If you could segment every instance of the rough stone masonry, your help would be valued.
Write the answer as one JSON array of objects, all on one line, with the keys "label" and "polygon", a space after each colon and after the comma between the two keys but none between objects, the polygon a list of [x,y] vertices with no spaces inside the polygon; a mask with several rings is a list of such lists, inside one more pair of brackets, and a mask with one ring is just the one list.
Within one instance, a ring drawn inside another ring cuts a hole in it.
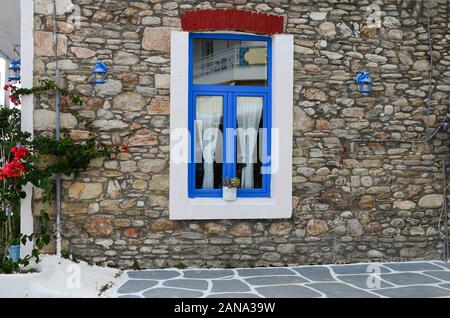
[{"label": "rough stone masonry", "polygon": [[[445,0],[431,0],[433,47],[433,97],[430,112],[427,107],[429,61],[427,23],[427,2],[420,0],[254,0],[197,1],[145,0],[58,0],[58,58],[66,86],[86,98],[84,107],[65,106],[62,122],[73,138],[82,141],[89,134],[69,111],[76,110],[93,121],[102,142],[117,145],[129,144],[130,150],[112,159],[97,160],[78,178],[64,178],[62,211],[63,247],[77,258],[102,265],[140,268],[169,267],[181,262],[189,266],[253,266],[354,262],[374,260],[439,259],[443,241],[437,230],[442,198],[442,181],[441,160],[448,157],[450,141],[447,132],[440,131],[431,142],[407,142],[425,139],[427,126],[433,128],[447,114],[450,88],[450,3]],[[294,130],[293,186],[294,206],[292,219],[268,220],[169,221],[168,212],[170,30],[180,30],[180,14],[187,9],[235,8],[281,15],[285,18],[285,32],[295,35]],[[35,80],[54,77],[55,63],[51,42],[52,8],[49,0],[40,0],[35,4]],[[34,119],[36,134],[52,134],[54,127],[54,100],[41,96],[35,99]],[[358,93],[353,78],[361,70],[369,70],[375,82],[373,95],[365,96]],[[93,88],[91,71],[96,60],[104,60],[110,68],[108,83]],[[375,2],[381,8],[379,28],[366,24],[371,13],[366,8]],[[70,4],[79,7],[78,27],[74,25]],[[356,141],[356,139],[377,138],[388,142]],[[39,211],[41,203],[35,199],[33,211]],[[39,192],[35,191],[34,198],[39,199]]]}]

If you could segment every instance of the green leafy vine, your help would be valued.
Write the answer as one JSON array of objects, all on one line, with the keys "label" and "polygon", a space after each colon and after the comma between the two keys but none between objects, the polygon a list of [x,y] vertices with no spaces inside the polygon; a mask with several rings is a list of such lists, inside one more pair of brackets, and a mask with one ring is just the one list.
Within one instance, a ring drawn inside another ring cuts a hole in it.
[{"label": "green leafy vine", "polygon": [[[30,133],[21,131],[21,109],[14,107],[0,107],[0,273],[8,273],[17,272],[21,265],[28,265],[31,259],[39,260],[39,252],[53,239],[48,225],[49,215],[45,210],[41,210],[38,219],[37,231],[29,235],[20,234],[20,201],[27,195],[22,189],[26,184],[30,183],[43,190],[42,201],[48,202],[54,187],[54,175],[59,174],[79,176],[82,171],[86,170],[93,159],[104,157],[109,157],[121,151],[127,151],[128,147],[112,146],[98,143],[92,123],[77,112],[72,112],[78,121],[89,133],[89,139],[79,143],[67,134],[63,134],[61,139],[42,135],[32,138]],[[34,94],[58,94],[69,99],[75,105],[82,106],[83,102],[80,96],[58,86],[53,80],[42,80],[38,86],[30,88],[19,88],[10,82],[3,88],[10,93],[10,101],[16,106],[20,105],[22,96]],[[15,262],[8,256],[8,248],[13,245],[26,244],[28,240],[35,243],[31,254]]]}]

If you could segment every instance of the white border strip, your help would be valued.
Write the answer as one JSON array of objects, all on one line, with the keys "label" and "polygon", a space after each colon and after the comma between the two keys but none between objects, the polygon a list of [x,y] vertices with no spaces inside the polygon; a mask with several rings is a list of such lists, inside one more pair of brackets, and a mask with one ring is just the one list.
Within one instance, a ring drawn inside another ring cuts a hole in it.
[{"label": "white border strip", "polygon": [[[20,10],[21,28],[21,79],[23,87],[33,87],[34,58],[34,40],[33,36],[34,32],[34,0],[20,0],[21,2]],[[32,195],[33,193],[31,184],[29,184],[23,189],[26,193],[26,198],[21,201],[21,233],[26,234],[31,234],[33,230]],[[34,110],[33,95],[22,97],[22,104],[21,121],[22,131],[27,131],[33,135],[33,114]],[[33,243],[27,242],[27,245],[21,247],[21,257],[30,254],[33,247]]]}]

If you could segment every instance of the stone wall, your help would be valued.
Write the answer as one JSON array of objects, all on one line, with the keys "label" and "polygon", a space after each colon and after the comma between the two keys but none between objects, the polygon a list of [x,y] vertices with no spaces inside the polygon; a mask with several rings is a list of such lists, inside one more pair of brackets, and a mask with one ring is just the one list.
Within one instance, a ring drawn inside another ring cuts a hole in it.
[{"label": "stone wall", "polygon": [[[407,141],[425,139],[427,126],[434,127],[446,114],[449,101],[450,81],[449,27],[450,5],[447,0],[432,0],[432,24],[434,59],[432,108],[428,112],[426,101],[428,86],[428,39],[426,19],[426,0],[392,0],[376,1],[381,7],[381,27],[367,26],[367,7],[372,1],[346,0],[256,0],[248,3],[244,0],[206,2],[146,0],[71,0],[81,8],[80,29],[72,26],[73,19],[63,6],[58,8],[59,62],[67,87],[86,97],[86,104],[78,111],[93,121],[103,143],[129,144],[130,150],[112,159],[95,161],[80,178],[64,178],[62,215],[63,227],[63,246],[78,258],[105,265],[124,267],[168,267],[180,262],[190,266],[222,266],[227,261],[236,266],[303,264],[365,261],[370,260],[439,259],[442,246],[437,227],[442,197],[441,157],[447,158],[449,141],[447,133],[439,132],[431,143]],[[180,28],[179,14],[185,10],[230,7],[279,14],[285,17],[285,32],[295,35],[294,140],[294,205],[293,218],[284,220],[214,221],[169,221],[168,213],[170,30]],[[35,9],[35,79],[53,76],[55,67],[51,42],[51,11],[47,1],[41,0]],[[54,101],[41,96],[35,103],[35,128],[37,133],[51,133]],[[373,95],[365,97],[356,92],[353,78],[360,70],[369,70],[375,82]],[[94,88],[91,84],[91,70],[98,59],[104,60],[110,68],[108,84]],[[86,133],[66,106],[67,112],[61,119],[73,138],[84,140]],[[387,142],[355,141],[367,138],[383,139]]]}]

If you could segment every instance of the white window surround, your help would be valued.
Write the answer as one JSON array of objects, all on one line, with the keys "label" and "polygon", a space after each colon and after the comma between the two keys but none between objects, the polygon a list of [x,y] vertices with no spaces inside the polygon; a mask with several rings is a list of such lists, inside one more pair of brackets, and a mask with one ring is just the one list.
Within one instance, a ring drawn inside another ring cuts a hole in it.
[{"label": "white window surround", "polygon": [[[232,202],[225,201],[221,198],[188,198],[188,165],[186,160],[181,163],[171,159],[170,166],[170,193],[169,216],[171,220],[220,219],[267,219],[290,218],[292,214],[292,147],[293,125],[293,35],[273,35],[272,48],[272,126],[274,129],[272,139],[272,165],[278,167],[277,171],[271,175],[271,198],[240,198]],[[188,149],[188,138],[180,139],[179,131],[188,131],[188,96],[189,32],[172,31],[171,36],[170,116],[171,146],[170,144],[171,158],[179,156],[180,149]]]}]

